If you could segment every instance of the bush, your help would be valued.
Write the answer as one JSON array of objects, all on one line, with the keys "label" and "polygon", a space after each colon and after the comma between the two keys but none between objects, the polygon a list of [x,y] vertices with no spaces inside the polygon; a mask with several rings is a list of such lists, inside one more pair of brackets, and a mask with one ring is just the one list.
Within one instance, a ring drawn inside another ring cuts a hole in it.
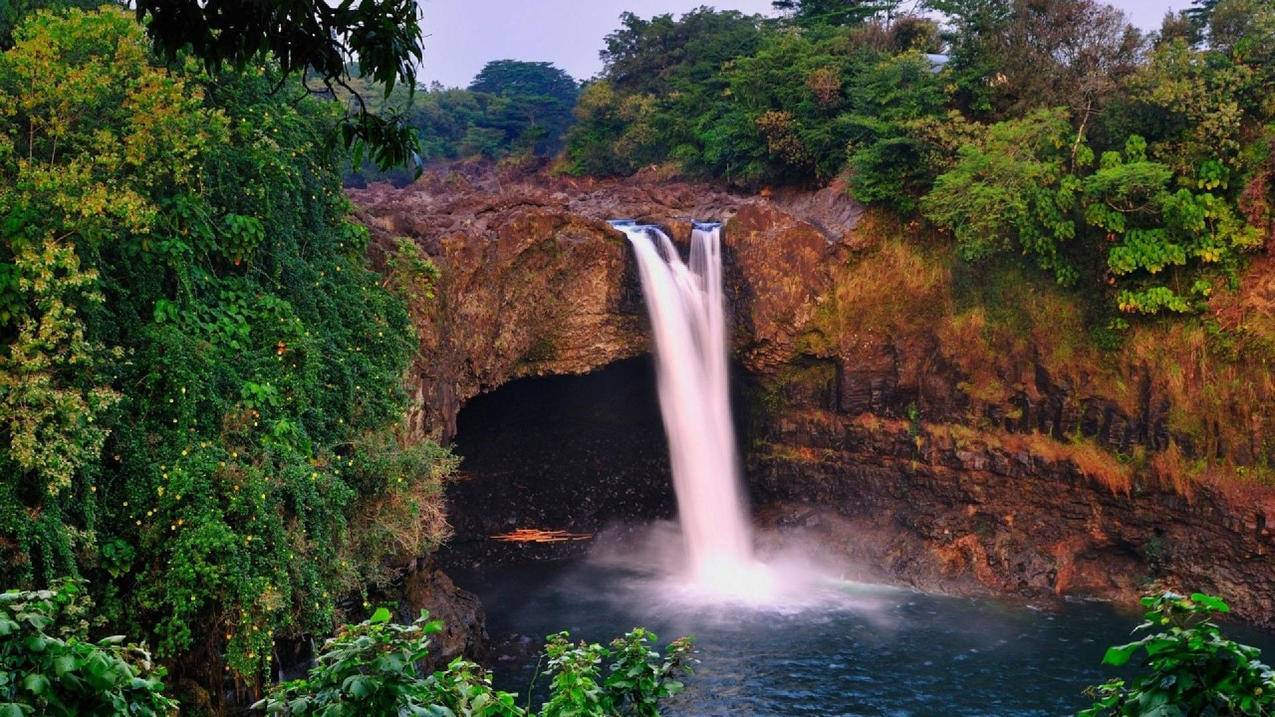
[{"label": "bush", "polygon": [[88,639],[88,614],[92,607],[81,581],[64,581],[53,589],[37,591],[7,591],[0,595],[0,716],[47,715],[55,717],[127,715],[142,717],[176,714],[176,702],[162,695],[164,669],[154,665],[144,646],[124,643],[124,636],[108,637],[95,642]]},{"label": "bush", "polygon": [[273,715],[321,714],[325,717],[357,717],[365,715],[405,715],[497,717],[567,717],[573,715],[657,717],[659,702],[683,689],[675,674],[688,669],[691,642],[685,638],[671,643],[666,657],[650,646],[657,638],[646,630],[636,629],[606,646],[571,642],[566,632],[551,636],[546,650],[552,677],[549,699],[538,713],[520,707],[514,694],[493,689],[489,674],[473,663],[458,658],[445,669],[423,677],[417,665],[428,655],[429,636],[441,630],[441,622],[429,620],[425,612],[410,625],[393,624],[388,609],[380,608],[365,622],[345,627],[324,645],[308,677],[277,685],[270,696],[253,706]]},{"label": "bush", "polygon": [[1185,717],[1189,715],[1269,715],[1275,705],[1275,671],[1260,661],[1260,650],[1225,638],[1213,618],[1229,612],[1228,604],[1215,597],[1198,593],[1189,597],[1167,592],[1161,595],[1142,598],[1146,620],[1134,631],[1149,633],[1137,641],[1109,648],[1103,662],[1116,668],[1124,666],[1138,653],[1143,653],[1141,673],[1130,681],[1118,678],[1092,688],[1088,691],[1096,700],[1092,707],[1079,713],[1081,717],[1127,716]]}]

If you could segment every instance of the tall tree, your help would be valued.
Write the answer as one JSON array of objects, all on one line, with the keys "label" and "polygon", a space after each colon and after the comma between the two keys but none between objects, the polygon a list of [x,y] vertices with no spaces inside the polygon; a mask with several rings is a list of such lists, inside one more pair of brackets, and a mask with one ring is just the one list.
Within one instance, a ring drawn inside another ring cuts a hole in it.
[{"label": "tall tree", "polygon": [[753,53],[760,44],[763,18],[734,11],[719,11],[701,7],[676,19],[668,13],[645,20],[632,13],[621,15],[621,27],[605,37],[605,48],[599,53],[604,65],[603,75],[617,90],[626,92],[661,93],[675,89],[694,90],[712,82],[727,61]]},{"label": "tall tree", "polygon": [[775,9],[788,14],[800,25],[816,25],[849,26],[859,24],[875,16],[891,16],[901,4],[901,0],[773,0],[772,5]]},{"label": "tall tree", "polygon": [[[414,89],[417,69],[423,58],[423,37],[416,0],[366,0],[331,3],[324,0],[136,0],[135,11],[156,44],[169,58],[188,50],[214,70],[226,65],[242,67],[270,56],[286,74],[309,73],[329,92],[339,85],[348,90],[352,64],[360,75],[371,79],[383,86],[386,98],[398,83]],[[360,93],[352,92],[355,105],[342,123],[342,137],[347,145],[368,149],[372,158],[384,167],[408,161],[416,148],[416,134],[396,112],[373,112]]]},{"label": "tall tree", "polygon": [[560,148],[562,136],[572,120],[572,111],[579,93],[579,85],[566,72],[546,62],[531,62],[511,60],[498,60],[487,63],[470,85],[470,91],[494,95],[499,99],[489,105],[486,120],[491,129],[500,131],[502,136],[492,138],[518,148],[541,154],[548,154]]}]

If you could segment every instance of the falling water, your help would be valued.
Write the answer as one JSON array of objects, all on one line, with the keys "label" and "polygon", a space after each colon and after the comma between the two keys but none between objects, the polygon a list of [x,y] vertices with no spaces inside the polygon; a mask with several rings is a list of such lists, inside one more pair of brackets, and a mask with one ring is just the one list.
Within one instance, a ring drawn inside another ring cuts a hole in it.
[{"label": "falling water", "polygon": [[680,520],[692,580],[701,587],[722,593],[751,596],[764,591],[764,569],[753,560],[751,532],[741,493],[738,462],[729,402],[727,343],[724,312],[720,225],[696,224],[692,232],[689,266],[683,262],[670,238],[658,228],[619,219],[612,224],[627,235],[634,248],[654,338],[659,399],[667,436]]}]

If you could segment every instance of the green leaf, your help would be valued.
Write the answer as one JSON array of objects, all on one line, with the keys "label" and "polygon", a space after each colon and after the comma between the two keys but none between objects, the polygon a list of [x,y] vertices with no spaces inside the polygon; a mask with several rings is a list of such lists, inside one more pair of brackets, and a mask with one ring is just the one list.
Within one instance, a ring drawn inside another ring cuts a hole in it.
[{"label": "green leaf", "polygon": [[1103,663],[1112,666],[1119,667],[1128,663],[1132,656],[1142,646],[1142,642],[1135,642],[1124,645],[1109,647],[1104,656]]},{"label": "green leaf", "polygon": [[1202,593],[1192,593],[1191,600],[1215,612],[1224,614],[1230,612],[1229,605],[1220,598]]},{"label": "green leaf", "polygon": [[390,622],[391,618],[391,613],[386,607],[381,607],[376,609],[368,621],[373,624],[384,624]]},{"label": "green leaf", "polygon": [[77,662],[74,657],[67,655],[62,655],[55,658],[52,663],[56,675],[60,677],[65,674],[74,671],[77,667]]},{"label": "green leaf", "polygon": [[29,692],[38,696],[44,695],[49,690],[50,682],[43,674],[37,673],[30,673],[24,677],[22,684],[23,688]]}]

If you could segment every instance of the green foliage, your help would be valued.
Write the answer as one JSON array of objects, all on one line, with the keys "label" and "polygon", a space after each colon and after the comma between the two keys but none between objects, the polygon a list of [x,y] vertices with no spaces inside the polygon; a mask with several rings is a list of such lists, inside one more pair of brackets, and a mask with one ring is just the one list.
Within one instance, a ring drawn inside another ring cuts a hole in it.
[{"label": "green foliage", "polygon": [[435,297],[434,289],[441,275],[437,266],[412,239],[401,237],[397,239],[394,250],[385,257],[385,270],[388,285],[392,287],[398,295],[404,297],[408,302],[409,307],[427,306]]},{"label": "green foliage", "polygon": [[1063,252],[1062,245],[1076,237],[1076,223],[1073,212],[1077,206],[1080,187],[1072,168],[1083,166],[1092,154],[1080,143],[1062,111],[1044,109],[1028,117],[991,125],[980,142],[962,146],[954,168],[936,179],[933,190],[921,201],[926,216],[938,225],[950,228],[964,259],[977,260],[1015,247],[1041,268],[1052,272],[1060,284],[1072,284],[1079,273]]},{"label": "green foliage", "polygon": [[[202,60],[209,72],[217,72],[226,64],[242,69],[251,63],[274,62],[284,76],[308,73],[320,80],[330,92],[336,84],[349,88],[350,60],[357,61],[358,74],[381,84],[387,98],[397,84],[414,89],[417,69],[422,60],[424,37],[415,0],[365,0],[335,5],[318,0],[285,1],[227,0],[139,0],[132,6],[158,48],[171,60],[191,54]],[[360,156],[365,152],[383,169],[408,162],[416,148],[415,136],[394,113],[373,114],[359,94],[354,95],[358,105],[339,123],[340,138]]]},{"label": "green foliage", "polygon": [[538,154],[549,154],[560,148],[563,135],[572,118],[571,112],[579,93],[579,86],[566,72],[546,62],[528,62],[509,60],[499,60],[487,63],[470,85],[469,91],[491,94],[504,100],[501,113],[488,119],[492,127],[503,132],[501,139],[513,147]]},{"label": "green foliage", "polygon": [[[418,137],[418,157],[424,162],[464,158],[498,159],[512,155],[550,155],[561,149],[579,93],[578,83],[562,70],[548,63],[499,60],[487,63],[468,89],[444,89],[439,86],[410,95],[404,91],[398,93],[383,107],[391,109],[406,105],[404,121]],[[386,179],[401,184],[413,179],[415,175],[402,169],[381,171],[371,164],[360,166],[349,178],[356,183]],[[351,82],[356,89],[366,88],[366,83]]]},{"label": "green foliage", "polygon": [[900,0],[774,0],[773,7],[790,15],[795,22],[804,25],[828,25],[837,26],[856,25],[876,15],[887,15],[893,13],[900,4]]},{"label": "green foliage", "polygon": [[54,589],[37,591],[6,591],[0,595],[0,715],[47,715],[55,717],[132,715],[154,717],[176,714],[176,703],[162,694],[164,669],[155,665],[144,646],[126,643],[123,635],[93,641],[88,638],[88,617],[93,608],[81,581],[62,581]]},{"label": "green foliage", "polygon": [[657,637],[645,629],[637,628],[612,642],[609,648],[595,643],[572,643],[567,632],[551,635],[545,651],[552,676],[550,697],[538,714],[542,717],[569,717],[575,715],[608,716],[659,717],[659,702],[680,692],[684,686],[677,678],[678,673],[689,672],[692,643],[687,637],[672,642],[663,656],[651,646]]},{"label": "green foliage", "polygon": [[351,223],[337,170],[342,159],[323,138],[342,120],[338,106],[275,89],[285,80],[276,67],[211,76],[195,61],[164,66],[152,55],[142,27],[122,11],[35,14],[16,30],[14,46],[0,55],[0,255],[8,317],[0,328],[0,533],[4,579],[22,585],[47,583],[65,574],[91,576],[103,615],[147,639],[191,676],[220,686],[223,659],[234,675],[253,681],[266,674],[275,637],[332,630],[336,599],[384,579],[386,553],[435,546],[447,529],[439,508],[439,483],[456,462],[433,445],[406,446],[395,433],[405,405],[400,381],[416,347],[399,287],[428,298],[433,275],[423,257],[407,258],[400,287],[369,270],[366,230]]},{"label": "green foliage", "polygon": [[1224,638],[1214,616],[1230,612],[1227,604],[1218,598],[1198,593],[1187,597],[1172,593],[1142,598],[1146,621],[1134,631],[1147,633],[1137,641],[1109,648],[1103,662],[1117,668],[1125,666],[1134,656],[1142,654],[1142,669],[1132,681],[1116,678],[1088,690],[1096,701],[1092,707],[1079,713],[1083,717],[1119,716],[1258,715],[1270,714],[1275,705],[1275,671],[1260,661],[1260,650]]},{"label": "green foliage", "polygon": [[915,51],[897,55],[887,56],[865,68],[855,80],[852,91],[856,107],[849,120],[854,129],[849,148],[849,161],[852,196],[866,203],[885,203],[905,212],[916,209],[916,197],[929,187],[936,173],[931,160],[931,143],[922,130],[944,114],[945,98],[939,77],[932,69],[929,60]]},{"label": "green foliage", "polygon": [[575,111],[576,123],[568,133],[566,152],[568,171],[582,174],[628,174],[650,164],[673,160],[695,172],[751,177],[762,160],[753,115],[730,111],[730,80],[722,73],[732,60],[753,53],[763,38],[763,19],[733,11],[721,12],[701,7],[676,20],[670,15],[659,15],[647,21],[627,12],[621,17],[621,28],[607,36],[602,56],[606,68],[601,79],[585,86]]},{"label": "green foliage", "polygon": [[1242,220],[1232,203],[1208,190],[1225,188],[1227,170],[1218,162],[1209,162],[1200,167],[1193,182],[1198,192],[1184,186],[1172,191],[1173,172],[1169,166],[1146,159],[1146,142],[1138,135],[1130,135],[1123,153],[1105,152],[1101,158],[1098,170],[1084,179],[1085,217],[1089,225],[1105,232],[1108,241],[1114,242],[1107,252],[1107,264],[1113,276],[1142,278],[1140,282],[1119,292],[1117,302],[1123,312],[1157,313],[1164,310],[1185,313],[1197,309],[1195,301],[1209,296],[1213,285],[1195,272],[1174,277],[1183,290],[1149,279],[1169,269],[1191,265],[1235,268],[1242,253],[1262,245],[1261,231]]},{"label": "green foliage", "polygon": [[888,206],[906,217],[918,212],[952,235],[962,256],[972,261],[1009,251],[1093,299],[1091,307],[1145,315],[1199,312],[1222,286],[1233,286],[1247,255],[1263,243],[1261,228],[1269,219],[1275,177],[1266,136],[1275,119],[1269,91],[1275,77],[1275,6],[1253,0],[1203,1],[1192,14],[1209,44],[1191,45],[1200,32],[1171,32],[1149,45],[1120,12],[1095,0],[929,0],[923,6],[942,15],[946,60],[921,54],[938,50],[936,26],[926,17],[894,16],[894,3],[787,0],[775,4],[788,18],[777,22],[701,9],[677,19],[665,14],[646,21],[627,13],[603,50],[604,74],[582,92],[567,142],[566,171],[583,174],[625,175],[649,166],[674,165],[691,177],[715,178],[749,190],[777,184],[825,184],[841,174],[856,200]]},{"label": "green foliage", "polygon": [[278,685],[254,707],[269,714],[290,715],[320,714],[330,717],[359,717],[363,715],[399,715],[497,717],[559,717],[582,716],[611,717],[659,717],[659,703],[683,689],[675,675],[689,669],[690,640],[680,639],[670,645],[666,656],[651,647],[656,636],[639,628],[614,641],[609,648],[595,643],[572,644],[566,632],[550,636],[546,651],[552,679],[549,698],[538,713],[519,707],[515,694],[494,690],[489,675],[475,664],[458,658],[441,671],[422,676],[418,668],[429,652],[429,636],[441,630],[441,622],[429,620],[425,611],[410,625],[393,624],[388,609],[380,608],[365,622],[345,627],[324,645],[307,677]]}]

